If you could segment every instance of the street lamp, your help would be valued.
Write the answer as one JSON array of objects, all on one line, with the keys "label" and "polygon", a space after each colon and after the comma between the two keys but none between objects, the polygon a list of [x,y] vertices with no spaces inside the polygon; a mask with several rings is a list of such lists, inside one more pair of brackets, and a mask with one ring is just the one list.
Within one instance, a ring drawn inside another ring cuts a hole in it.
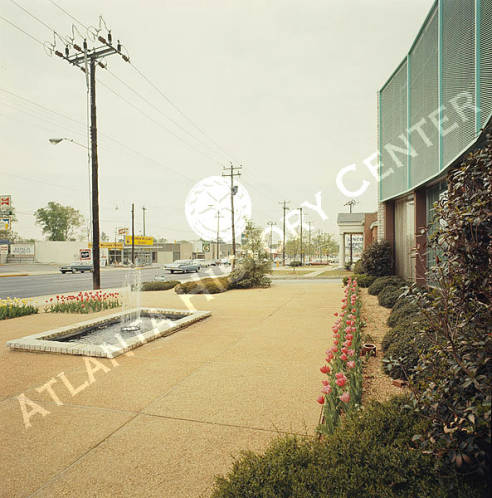
[{"label": "street lamp", "polygon": [[64,137],[60,138],[50,138],[49,141],[52,145],[56,145],[62,142],[63,141],[67,141],[73,143],[82,147],[86,149],[88,149],[88,147],[70,138]]},{"label": "street lamp", "polygon": [[[100,259],[99,236],[99,213],[98,198],[97,175],[97,170],[94,178],[93,174],[93,180],[95,177],[95,182],[91,182],[91,171],[89,168],[89,213],[92,213],[91,222],[92,220],[92,243],[93,265],[93,289],[95,290],[100,289]],[[56,145],[64,141],[70,142],[86,149],[88,153],[89,165],[91,157],[89,147],[67,137],[57,137],[55,138],[49,138],[49,142],[53,145]]]}]

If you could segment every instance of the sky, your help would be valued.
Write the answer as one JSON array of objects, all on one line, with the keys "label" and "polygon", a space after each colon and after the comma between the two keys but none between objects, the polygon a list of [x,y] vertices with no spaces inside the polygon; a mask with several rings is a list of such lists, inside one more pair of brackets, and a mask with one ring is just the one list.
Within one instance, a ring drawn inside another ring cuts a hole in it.
[{"label": "sky", "polygon": [[[377,209],[376,181],[362,162],[377,150],[377,92],[406,54],[434,0],[354,0],[350,1],[320,0],[193,0],[0,0],[0,106],[1,194],[11,194],[18,220],[12,229],[25,238],[44,238],[32,213],[52,200],[78,209],[89,220],[89,174],[87,158],[86,84],[84,74],[57,56],[49,56],[45,47],[53,43],[53,29],[62,36],[71,35],[73,23],[83,35],[87,26],[99,26],[100,15],[130,56],[131,65],[115,54],[106,60],[109,71],[98,67],[96,85],[101,229],[112,239],[117,227],[129,227],[132,202],[136,207],[135,233],[142,233],[142,207],[146,207],[146,233],[171,240],[197,239],[185,217],[185,199],[198,182],[221,173],[224,164],[242,165],[240,182],[251,198],[251,216],[259,226],[271,221],[281,226],[283,199],[294,209],[307,202],[321,207],[326,217],[311,209],[303,209],[313,229],[336,233],[336,215],[349,209],[344,205],[349,199],[335,185],[339,170],[354,163],[357,169],[347,176],[346,189],[356,190],[365,179],[370,185],[358,199],[355,211],[372,212]],[[82,145],[65,141],[53,146],[48,139],[67,137]],[[34,39],[7,23],[5,19],[26,31]],[[56,50],[65,49],[57,37]],[[43,22],[33,19],[19,5]]]}]

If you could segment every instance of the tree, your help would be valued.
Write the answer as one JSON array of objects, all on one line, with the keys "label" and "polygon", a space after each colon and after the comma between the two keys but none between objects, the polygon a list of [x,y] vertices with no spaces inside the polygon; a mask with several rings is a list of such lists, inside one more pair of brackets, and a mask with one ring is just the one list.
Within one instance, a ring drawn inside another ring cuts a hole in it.
[{"label": "tree", "polygon": [[48,234],[48,240],[55,241],[64,241],[73,235],[74,230],[82,225],[83,221],[83,217],[79,211],[69,206],[64,206],[58,203],[50,201],[46,208],[40,208],[35,212],[36,224],[41,226],[43,234]]},{"label": "tree", "polygon": [[265,245],[262,236],[263,231],[261,227],[257,227],[252,220],[248,220],[243,233],[245,241],[245,244],[243,244],[243,250],[252,254],[253,258],[257,258],[259,260],[266,258],[268,258],[268,254],[265,248]]},{"label": "tree", "polygon": [[100,235],[101,241],[109,241],[109,236],[103,231],[102,233],[101,231],[101,237]]}]

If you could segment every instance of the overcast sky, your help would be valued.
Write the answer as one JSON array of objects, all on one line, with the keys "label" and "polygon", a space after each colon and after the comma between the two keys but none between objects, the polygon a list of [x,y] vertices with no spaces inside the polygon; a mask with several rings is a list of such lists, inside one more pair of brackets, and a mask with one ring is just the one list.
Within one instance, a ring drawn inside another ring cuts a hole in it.
[{"label": "overcast sky", "polygon": [[[85,25],[97,25],[100,14],[128,51],[132,61],[201,131],[184,118],[129,65],[116,55],[108,59],[108,68],[134,90],[128,88],[103,69],[98,69],[97,104],[98,109],[101,228],[112,237],[116,226],[129,225],[131,201],[136,204],[136,232],[141,232],[142,206],[147,206],[147,232],[170,239],[196,239],[185,219],[184,203],[189,190],[201,179],[218,174],[229,159],[243,164],[242,182],[252,198],[252,218],[259,224],[281,220],[280,200],[289,200],[292,208],[322,192],[322,207],[329,218],[324,222],[314,211],[308,214],[314,228],[336,233],[336,215],[347,200],[336,188],[335,179],[340,168],[355,163],[358,169],[346,186],[355,189],[366,178],[372,185],[360,198],[356,211],[375,211],[377,205],[375,181],[361,162],[376,151],[377,92],[407,52],[431,6],[433,0],[263,0],[158,0],[55,0],[63,8]],[[41,231],[34,223],[33,211],[53,200],[77,208],[87,217],[90,206],[86,149],[67,142],[54,146],[47,141],[52,137],[68,137],[87,144],[85,75],[61,59],[47,56],[42,46],[0,19],[0,135],[2,172],[0,194],[11,194],[19,218],[13,229],[24,237],[42,238]],[[62,35],[70,34],[73,21],[48,0],[15,0]],[[49,29],[30,17],[10,0],[0,0],[0,14],[41,41],[53,40]]]}]

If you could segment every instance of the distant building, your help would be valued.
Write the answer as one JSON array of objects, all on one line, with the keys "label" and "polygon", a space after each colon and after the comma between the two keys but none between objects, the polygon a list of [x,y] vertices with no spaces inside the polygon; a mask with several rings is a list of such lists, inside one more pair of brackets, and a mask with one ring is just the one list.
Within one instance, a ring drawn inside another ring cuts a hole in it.
[{"label": "distant building", "polygon": [[433,220],[433,204],[446,190],[445,176],[448,171],[460,162],[464,155],[480,141],[492,113],[492,2],[488,0],[440,0],[435,2],[408,53],[379,92],[378,105],[379,112],[378,147],[380,154],[379,168],[378,217],[378,238],[387,240],[395,247],[395,273],[421,284],[425,284],[425,274],[429,261],[426,240],[423,230]]},{"label": "distant building", "polygon": [[378,224],[377,220],[378,214],[376,213],[338,213],[337,218],[337,222],[339,234],[339,264],[342,268],[349,262],[350,254],[350,239],[352,239],[352,261],[359,259],[362,251],[377,239],[377,230]]}]

